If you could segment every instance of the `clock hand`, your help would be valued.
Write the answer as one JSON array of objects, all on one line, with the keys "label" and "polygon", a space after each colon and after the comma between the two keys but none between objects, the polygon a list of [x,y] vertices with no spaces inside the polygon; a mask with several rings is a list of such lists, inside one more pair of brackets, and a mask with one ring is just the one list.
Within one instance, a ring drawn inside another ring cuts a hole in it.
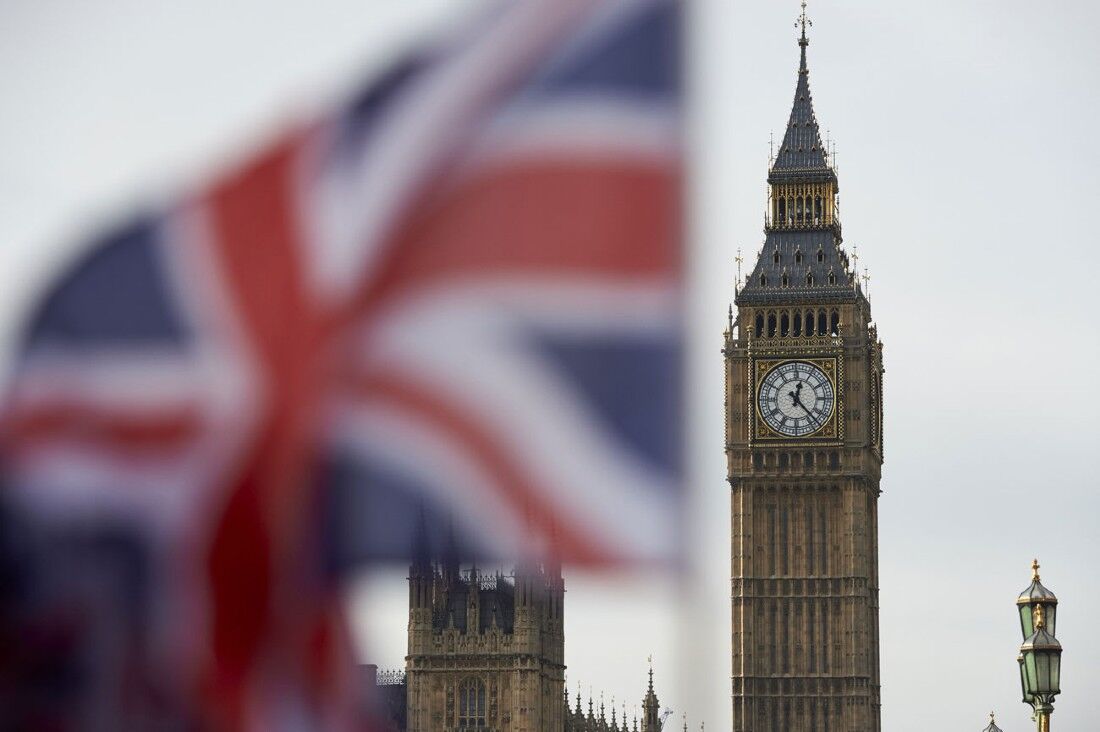
[{"label": "clock hand", "polygon": [[791,391],[788,395],[792,398],[792,408],[796,405],[802,408],[805,412],[809,413],[805,406],[801,402],[799,396],[795,391]]},{"label": "clock hand", "polygon": [[792,397],[793,403],[801,407],[804,411],[808,411],[805,406],[801,403],[800,398],[800,392],[802,387],[802,383],[798,382],[796,386],[796,390],[789,393],[789,396]]},{"label": "clock hand", "polygon": [[816,419],[813,414],[805,406],[800,403],[799,406],[801,405],[806,414],[808,421],[816,427],[820,427],[820,423]]},{"label": "clock hand", "polygon": [[[811,412],[801,401],[797,393],[791,391],[790,395],[794,398],[794,403],[801,407],[806,414],[808,421],[816,427],[820,427],[820,423],[816,420]],[[801,383],[800,381],[797,389],[800,391]]]}]

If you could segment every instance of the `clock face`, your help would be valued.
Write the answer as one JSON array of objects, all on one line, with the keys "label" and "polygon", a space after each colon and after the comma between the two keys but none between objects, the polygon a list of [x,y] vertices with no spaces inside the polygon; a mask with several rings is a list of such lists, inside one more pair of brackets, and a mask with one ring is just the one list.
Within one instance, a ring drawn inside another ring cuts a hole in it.
[{"label": "clock face", "polygon": [[771,429],[782,435],[790,437],[802,437],[814,434],[828,423],[832,415],[835,401],[834,388],[826,374],[816,365],[801,361],[788,361],[777,366],[767,373],[760,385],[758,393],[758,404],[760,415]]}]

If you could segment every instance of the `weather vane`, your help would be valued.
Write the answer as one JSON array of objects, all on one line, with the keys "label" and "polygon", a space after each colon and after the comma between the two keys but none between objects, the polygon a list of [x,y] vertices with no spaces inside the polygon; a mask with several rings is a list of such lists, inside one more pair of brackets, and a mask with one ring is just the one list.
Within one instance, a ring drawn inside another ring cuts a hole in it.
[{"label": "weather vane", "polygon": [[811,19],[809,19],[806,13],[807,4],[806,0],[802,0],[801,5],[802,11],[800,16],[795,25],[797,27],[801,26],[802,36],[802,40],[806,40],[806,30],[808,26],[812,27],[813,24]]}]

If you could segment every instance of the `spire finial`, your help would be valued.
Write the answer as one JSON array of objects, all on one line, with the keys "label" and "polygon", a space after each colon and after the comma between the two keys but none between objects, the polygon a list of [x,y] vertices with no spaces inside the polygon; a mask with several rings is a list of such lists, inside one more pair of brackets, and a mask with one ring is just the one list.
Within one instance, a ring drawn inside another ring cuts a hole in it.
[{"label": "spire finial", "polygon": [[801,36],[798,43],[804,48],[808,44],[807,31],[807,27],[812,27],[812,20],[808,17],[806,12],[807,4],[807,0],[802,0],[801,5],[801,14],[796,23],[796,27],[801,26]]},{"label": "spire finial", "polygon": [[1033,573],[1033,581],[1037,582],[1040,581],[1040,577],[1039,573],[1040,565],[1037,558],[1034,558],[1031,566]]},{"label": "spire finial", "polygon": [[995,723],[995,716],[993,711],[992,710],[989,714],[990,718],[990,723],[991,725]]},{"label": "spire finial", "polygon": [[737,269],[737,277],[735,285],[735,293],[739,294],[742,284],[742,267],[744,260],[742,253],[742,250],[739,246],[735,257],[735,261]]}]

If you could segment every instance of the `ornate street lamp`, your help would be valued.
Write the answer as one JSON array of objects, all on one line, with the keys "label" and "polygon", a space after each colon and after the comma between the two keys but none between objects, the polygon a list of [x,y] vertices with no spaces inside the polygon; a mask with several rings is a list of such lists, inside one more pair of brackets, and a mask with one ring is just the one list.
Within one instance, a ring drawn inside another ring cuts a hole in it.
[{"label": "ornate street lamp", "polygon": [[1040,584],[1038,572],[1038,560],[1032,563],[1033,579],[1031,586],[1020,595],[1017,602],[1024,639],[1018,659],[1024,703],[1029,704],[1034,710],[1039,732],[1048,732],[1055,696],[1060,693],[1060,667],[1061,645],[1054,636],[1054,620],[1056,616],[1057,597]]}]

